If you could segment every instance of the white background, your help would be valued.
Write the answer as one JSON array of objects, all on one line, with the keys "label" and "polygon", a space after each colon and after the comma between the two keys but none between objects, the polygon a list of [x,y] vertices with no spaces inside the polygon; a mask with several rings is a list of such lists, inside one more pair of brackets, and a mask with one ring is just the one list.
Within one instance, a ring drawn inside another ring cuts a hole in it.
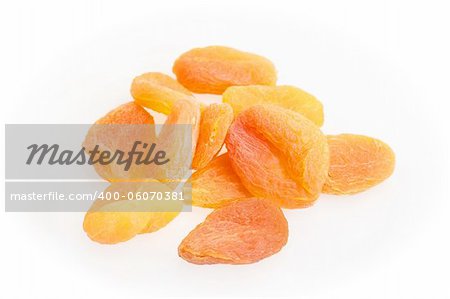
[{"label": "white background", "polygon": [[[266,56],[274,62],[279,72],[279,83],[296,85],[316,95],[325,105],[325,133],[357,133],[378,137],[391,145],[397,155],[396,171],[388,181],[369,191],[349,197],[322,196],[316,205],[310,209],[286,211],[290,227],[289,243],[279,254],[253,265],[239,266],[198,266],[187,263],[177,256],[177,247],[182,238],[208,214],[209,210],[195,209],[193,213],[185,213],[159,232],[139,236],[128,242],[113,246],[104,246],[91,242],[82,231],[83,213],[0,213],[1,298],[148,298],[164,296],[296,296],[302,298],[449,298],[450,250],[449,134],[450,24],[448,1],[404,1],[396,0],[362,1],[164,1],[31,1],[0,1],[1,118],[3,123],[91,123],[117,105],[130,100],[129,88],[132,77],[147,71],[171,72],[171,65],[177,56],[190,48],[215,44],[227,45]],[[221,98],[202,95],[204,102],[211,102]],[[4,142],[4,127],[0,141]]]}]

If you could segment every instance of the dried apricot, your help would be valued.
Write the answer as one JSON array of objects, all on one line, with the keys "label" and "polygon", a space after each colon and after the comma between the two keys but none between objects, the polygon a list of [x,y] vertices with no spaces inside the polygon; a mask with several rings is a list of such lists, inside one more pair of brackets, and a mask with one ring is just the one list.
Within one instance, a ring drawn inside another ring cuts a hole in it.
[{"label": "dried apricot", "polygon": [[[107,211],[110,209],[121,209],[125,205],[130,205],[133,203],[126,201],[116,201],[104,206],[101,210],[94,212],[88,212],[85,216],[83,227],[90,239],[96,242],[104,244],[113,244],[126,241],[132,238],[140,232],[144,230],[149,221],[149,216],[147,213],[139,212],[121,212]],[[137,202],[133,202],[134,205]]]},{"label": "dried apricot", "polygon": [[301,114],[312,121],[318,126],[322,126],[323,122],[323,106],[321,102],[317,100],[314,96],[298,88],[291,86],[274,86],[253,85],[249,86],[233,86],[228,88],[223,94],[223,102],[230,104],[236,115],[252,105],[259,104],[275,104],[288,109],[292,110]]},{"label": "dried apricot", "polygon": [[192,231],[187,236],[181,243],[178,249],[180,257],[191,263],[200,264],[244,264],[253,263],[277,253],[286,244],[288,237],[288,227],[287,222],[281,210],[273,204],[266,200],[253,198],[232,203],[211,213],[205,220]]},{"label": "dried apricot", "polygon": [[192,99],[181,99],[174,103],[172,111],[169,115],[164,125],[158,138],[158,146],[165,151],[167,156],[170,160],[169,164],[157,168],[158,176],[160,180],[176,181],[185,178],[186,180],[188,175],[187,171],[191,169],[192,162],[199,134],[200,115],[200,107],[199,103]]},{"label": "dried apricot", "polygon": [[164,193],[170,189],[159,183],[159,189],[154,187],[146,191],[145,184],[142,185],[130,183],[115,183],[106,189],[103,193],[120,194],[120,200],[103,200],[97,199],[84,217],[83,227],[89,238],[96,242],[104,244],[113,244],[126,241],[132,238],[138,234],[154,232],[165,226],[175,218],[181,210],[182,206],[179,202],[142,201],[122,199],[128,197],[130,192],[136,193],[148,191],[154,192],[159,190]]},{"label": "dried apricot", "polygon": [[227,153],[226,153],[215,158],[205,167],[195,172],[191,177],[192,191],[192,205],[207,208],[218,208],[226,205],[234,201],[252,197],[252,196],[243,185],[238,177],[233,170]]},{"label": "dried apricot", "polygon": [[275,85],[277,78],[275,67],[269,60],[261,56],[227,47],[219,46],[211,46],[203,48],[195,48],[181,55],[175,62],[173,67],[173,71],[176,75],[178,81],[184,86],[190,90],[197,93],[203,93],[222,94],[228,87],[236,85]]},{"label": "dried apricot", "polygon": [[316,200],[320,193],[327,174],[329,163],[329,154],[326,138],[315,124],[300,114],[275,105],[255,105],[240,113],[230,128],[226,140],[226,145],[233,168],[245,187],[256,197],[271,198],[278,202],[282,207],[295,208],[309,206]]},{"label": "dried apricot", "polygon": [[148,124],[154,124],[154,119],[144,108],[137,104],[133,102],[128,102],[128,103],[121,105],[109,112],[104,116],[95,122],[95,124]]},{"label": "dried apricot", "polygon": [[[107,151],[113,153],[119,150],[125,152],[129,152],[136,141],[146,142],[147,144],[151,144],[156,140],[156,136],[153,117],[143,108],[134,102],[130,102],[120,106],[106,114],[105,116],[96,121],[94,125],[90,128],[84,141],[83,146],[87,152],[91,151],[97,147],[99,151]],[[106,164],[94,163],[95,169],[100,176],[110,181],[114,181],[142,179],[148,176],[146,165],[132,165],[129,170],[125,170],[122,166],[112,163]]]},{"label": "dried apricot", "polygon": [[146,73],[134,78],[131,87],[131,93],[136,102],[148,108],[161,113],[168,114],[170,113],[175,102],[180,99],[188,97],[192,97],[192,93],[171,77],[162,73],[150,72],[151,73]]},{"label": "dried apricot", "polygon": [[365,136],[349,134],[343,134],[339,135],[333,135],[327,136],[330,152],[330,165],[328,173],[328,177],[323,187],[323,192],[330,194],[351,194],[360,192],[365,190],[380,183],[386,179],[393,173],[395,165],[395,154],[389,146],[380,140]]},{"label": "dried apricot", "polygon": [[200,129],[196,150],[192,164],[192,169],[200,169],[204,167],[215,157],[222,147],[229,127],[233,120],[233,112],[231,108],[228,104],[210,104],[201,114]]}]

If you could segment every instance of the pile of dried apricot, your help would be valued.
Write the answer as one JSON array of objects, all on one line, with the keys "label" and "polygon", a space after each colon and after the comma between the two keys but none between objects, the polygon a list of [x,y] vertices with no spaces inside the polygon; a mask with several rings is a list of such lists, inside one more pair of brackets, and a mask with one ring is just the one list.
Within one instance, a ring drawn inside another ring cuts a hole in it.
[{"label": "pile of dried apricot", "polygon": [[[354,134],[326,135],[320,129],[324,121],[323,105],[316,97],[294,86],[278,85],[276,69],[271,61],[261,56],[222,46],[212,46],[191,50],[183,54],[174,62],[173,69],[176,79],[162,73],[150,72],[138,76],[132,81],[131,92],[134,101],[120,106],[98,120],[95,124],[124,125],[154,125],[154,119],[145,108],[167,115],[167,119],[158,137],[153,127],[144,138],[156,140],[178,164],[195,170],[187,182],[191,185],[192,197],[188,203],[200,207],[215,209],[207,218],[187,235],[178,248],[179,257],[196,264],[246,264],[256,262],[280,251],[288,240],[288,224],[281,208],[304,208],[313,205],[321,193],[340,195],[362,192],[382,182],[394,172],[395,155],[389,146],[378,139]],[[147,209],[135,212],[135,207],[145,203],[126,200],[107,202],[97,200],[86,214],[83,227],[89,237],[99,243],[112,244],[128,240],[139,234],[153,232],[163,227],[180,214],[181,206],[174,207],[169,211]],[[111,182],[109,189],[122,193],[149,188],[144,182],[156,174],[162,189],[171,187],[165,179],[178,175],[179,168],[133,167],[126,172],[113,165],[101,165],[95,167],[100,176]],[[92,127],[83,143],[86,150],[99,143],[109,149],[125,146],[120,133]],[[221,94],[223,103],[204,105],[197,100],[194,93]],[[172,128],[174,124],[191,125],[186,136],[178,136]],[[119,184],[133,180],[133,186]]]}]

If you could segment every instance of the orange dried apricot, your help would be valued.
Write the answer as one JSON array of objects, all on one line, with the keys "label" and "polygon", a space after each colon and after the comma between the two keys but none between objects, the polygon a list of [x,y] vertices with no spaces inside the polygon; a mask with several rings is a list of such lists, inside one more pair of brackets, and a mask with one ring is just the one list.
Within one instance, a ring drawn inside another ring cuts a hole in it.
[{"label": "orange dried apricot", "polygon": [[[94,125],[89,130],[82,145],[87,152],[92,151],[97,145],[99,151],[108,151],[112,153],[118,150],[125,152],[130,151],[135,141],[141,141],[150,144],[156,140],[156,135],[154,125],[154,119],[145,109],[134,102],[130,102],[120,106],[106,114],[105,116],[96,121]],[[103,165],[95,162],[94,167],[98,174],[105,179],[111,181],[142,179],[147,176],[147,169],[144,165],[138,166],[133,164],[128,171],[116,164],[111,163]]]},{"label": "orange dried apricot", "polygon": [[[175,218],[180,212],[182,207],[180,203],[172,202],[142,201],[122,199],[122,195],[125,199],[130,192],[137,192],[148,191],[154,192],[159,190],[163,192],[170,190],[161,184],[159,189],[146,190],[144,186],[135,185],[124,183],[126,184],[111,184],[104,192],[116,193],[120,194],[120,200],[103,200],[97,199],[85,216],[83,224],[84,230],[90,239],[101,244],[113,244],[126,241],[132,238],[138,234],[154,232],[165,226]],[[162,204],[167,205],[167,207],[162,207]],[[167,209],[168,211],[161,210],[163,208]]]},{"label": "orange dried apricot", "polygon": [[256,197],[271,198],[283,207],[290,208],[296,208],[309,206],[316,200],[320,193],[327,174],[329,163],[329,153],[326,138],[315,124],[300,114],[278,106],[270,105],[255,105],[240,113],[230,128],[226,140],[226,145],[233,168],[245,187]]},{"label": "orange dried apricot", "polygon": [[245,264],[254,263],[278,252],[286,244],[288,237],[288,227],[287,222],[281,210],[269,201],[253,198],[247,200],[235,202],[214,211],[183,240],[178,248],[179,256],[191,263],[200,264]]},{"label": "orange dried apricot", "polygon": [[330,194],[354,194],[365,190],[380,183],[389,177],[393,173],[395,165],[395,154],[389,146],[380,140],[366,136],[350,134],[342,134],[340,135],[331,135],[327,136],[330,152],[330,165],[328,173],[328,177],[323,187],[323,192]]},{"label": "orange dried apricot", "polygon": [[219,208],[237,200],[240,200],[253,197],[245,188],[238,177],[233,170],[227,153],[226,153],[215,158],[205,167],[195,172],[190,179],[192,186],[192,205],[207,208]]},{"label": "orange dried apricot", "polygon": [[227,47],[221,46],[211,46],[202,48],[195,48],[181,55],[175,62],[173,67],[173,71],[176,75],[178,81],[192,92],[203,93],[222,94],[228,87],[236,85],[276,85],[277,76],[275,68],[271,61],[261,56]]},{"label": "orange dried apricot", "polygon": [[193,97],[192,93],[171,77],[162,73],[154,72],[149,72],[136,77],[133,81],[131,87],[131,93],[136,102],[148,108],[161,113],[168,114],[170,113],[174,104],[177,100],[189,97]]},{"label": "orange dried apricot", "polygon": [[274,86],[252,85],[250,86],[233,86],[228,88],[223,94],[223,102],[230,104],[234,111],[235,115],[237,115],[247,108],[256,104],[275,104],[288,109],[292,110],[301,114],[312,121],[318,126],[323,126],[323,106],[321,102],[317,100],[314,96],[300,89],[293,86]]},{"label": "orange dried apricot", "polygon": [[144,108],[137,104],[133,102],[127,102],[129,103],[123,104],[109,112],[104,116],[95,122],[95,124],[138,124],[136,125],[145,124],[154,124],[154,119]]},{"label": "orange dried apricot", "polygon": [[200,124],[199,135],[196,150],[192,164],[192,169],[200,169],[204,167],[215,157],[222,147],[229,127],[233,120],[233,112],[231,108],[228,104],[211,104],[202,111]]}]

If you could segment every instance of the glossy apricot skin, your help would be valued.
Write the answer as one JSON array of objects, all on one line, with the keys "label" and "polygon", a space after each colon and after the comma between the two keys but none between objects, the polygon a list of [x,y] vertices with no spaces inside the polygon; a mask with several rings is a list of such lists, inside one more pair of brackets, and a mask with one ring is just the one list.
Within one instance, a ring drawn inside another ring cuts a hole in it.
[{"label": "glossy apricot skin", "polygon": [[234,118],[232,108],[227,104],[211,104],[204,109],[201,114],[201,118],[199,130],[199,136],[195,153],[192,164],[192,169],[201,169],[204,167],[216,156],[223,146],[228,129]]},{"label": "glossy apricot skin", "polygon": [[392,175],[395,167],[395,155],[392,149],[385,143],[377,139],[361,135],[347,134],[331,135],[327,136],[330,152],[330,165],[327,179],[323,187],[323,193],[340,195],[341,194],[352,194],[364,191],[382,182]]},{"label": "glossy apricot skin", "polygon": [[172,110],[174,103],[180,99],[193,97],[192,93],[171,77],[162,73],[154,72],[148,72],[134,78],[131,87],[131,94],[136,102],[143,106],[163,114],[169,114]]},{"label": "glossy apricot skin", "polygon": [[182,54],[174,63],[173,70],[179,82],[189,90],[196,93],[201,93],[222,94],[228,87],[238,85],[275,85],[277,78],[275,67],[269,60],[261,56],[227,47],[221,46],[210,46],[202,48],[196,48]]},{"label": "glossy apricot skin", "polygon": [[[93,150],[95,146],[99,146],[100,152],[105,150],[112,152],[119,150],[127,152],[131,149],[135,141],[144,141],[150,144],[156,140],[156,136],[153,117],[142,107],[134,102],[129,102],[114,109],[96,121],[89,130],[83,143],[86,152]],[[112,164],[103,165],[96,163],[93,164],[96,171],[102,178],[112,182],[126,180],[139,180],[144,179],[147,175],[146,167],[133,165],[129,171],[125,171],[122,167]]]},{"label": "glossy apricot skin", "polygon": [[279,252],[286,243],[288,238],[288,227],[287,222],[281,210],[268,200],[252,198],[247,200],[234,202],[213,212],[199,225],[185,237],[178,249],[179,256],[191,263],[198,264],[246,264],[253,263]]},{"label": "glossy apricot skin", "polygon": [[255,105],[240,113],[230,128],[226,140],[228,152],[233,168],[245,187],[256,197],[272,199],[281,206],[287,208],[300,208],[312,205],[319,195],[327,175],[329,164],[329,152],[326,138],[315,124],[300,114],[274,105]]},{"label": "glossy apricot skin", "polygon": [[296,87],[287,85],[277,86],[250,85],[252,86],[233,86],[228,88],[223,94],[223,102],[230,104],[234,111],[235,115],[237,115],[244,110],[251,106],[258,104],[274,104],[292,110],[301,114],[312,121],[319,127],[323,125],[324,119],[323,106],[321,102],[317,100],[314,96]]},{"label": "glossy apricot skin", "polygon": [[235,173],[232,167],[227,152],[215,158],[205,167],[195,172],[191,177],[190,182],[192,185],[192,205],[207,208],[219,208],[238,200],[241,200],[253,197],[243,185],[239,178]]}]

